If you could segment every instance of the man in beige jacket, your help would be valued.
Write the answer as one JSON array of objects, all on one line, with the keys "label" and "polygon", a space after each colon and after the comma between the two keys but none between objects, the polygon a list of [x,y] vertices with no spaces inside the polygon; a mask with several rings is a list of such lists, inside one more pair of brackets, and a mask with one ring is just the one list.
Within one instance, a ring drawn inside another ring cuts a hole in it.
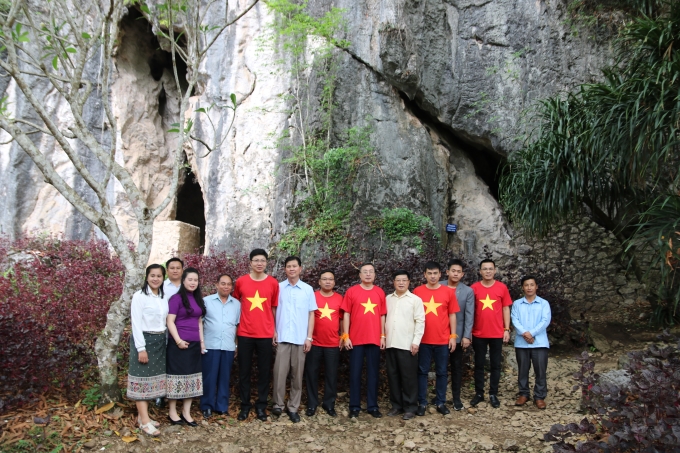
[{"label": "man in beige jacket", "polygon": [[392,416],[403,414],[403,420],[409,420],[415,417],[418,395],[417,379],[418,365],[418,352],[425,325],[425,316],[423,303],[421,299],[409,291],[410,279],[409,272],[401,269],[394,272],[393,277],[395,292],[386,297],[387,313],[385,326],[386,334],[386,351],[387,373],[392,408],[387,415]]}]

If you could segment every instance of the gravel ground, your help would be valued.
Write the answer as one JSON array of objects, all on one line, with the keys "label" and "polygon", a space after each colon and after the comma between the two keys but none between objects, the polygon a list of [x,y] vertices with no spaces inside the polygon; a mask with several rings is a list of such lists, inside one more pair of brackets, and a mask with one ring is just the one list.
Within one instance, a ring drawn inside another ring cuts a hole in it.
[{"label": "gravel ground", "polygon": [[[315,417],[304,417],[304,405],[301,409],[301,422],[293,425],[285,415],[279,418],[272,417],[265,423],[252,419],[240,423],[230,416],[215,417],[205,422],[196,411],[195,418],[202,422],[198,428],[165,425],[161,427],[162,435],[157,439],[141,436],[134,442],[126,443],[114,434],[97,436],[85,445],[84,450],[127,452],[221,452],[225,453],[271,451],[279,451],[293,453],[308,451],[328,452],[401,451],[435,452],[506,451],[540,452],[552,451],[551,446],[541,439],[553,424],[579,422],[584,416],[578,412],[580,391],[572,389],[574,382],[571,374],[579,368],[573,353],[551,356],[548,372],[549,395],[546,400],[548,408],[542,411],[529,404],[522,407],[513,406],[517,390],[516,376],[510,360],[502,377],[499,396],[502,406],[496,410],[485,402],[471,409],[468,402],[473,396],[469,383],[463,391],[464,410],[443,417],[430,407],[426,415],[410,421],[403,421],[400,417],[375,419],[364,412],[355,420],[347,419],[347,398],[344,394],[337,403],[338,417],[333,419],[320,410]],[[594,353],[599,373],[615,367],[618,357],[624,352],[623,347],[608,354]],[[381,395],[381,410],[385,415],[389,409],[386,395]],[[515,353],[509,348],[508,352],[511,356]]]}]

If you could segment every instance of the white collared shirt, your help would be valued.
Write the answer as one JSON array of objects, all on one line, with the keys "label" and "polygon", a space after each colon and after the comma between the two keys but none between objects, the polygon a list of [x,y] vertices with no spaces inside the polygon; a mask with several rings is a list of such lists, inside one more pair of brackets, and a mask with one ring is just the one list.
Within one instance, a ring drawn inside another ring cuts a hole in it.
[{"label": "white collared shirt", "polygon": [[169,279],[166,279],[163,284],[164,297],[167,299],[176,294],[179,290],[180,286],[177,286],[172,283]]},{"label": "white collared shirt", "polygon": [[387,314],[385,325],[386,341],[386,348],[393,348],[406,350],[410,350],[411,345],[420,345],[421,340],[424,333],[425,323],[425,316],[423,302],[419,297],[407,290],[403,295],[397,297],[396,292],[386,296]]},{"label": "white collared shirt", "polygon": [[149,295],[144,294],[141,290],[136,292],[133,296],[131,304],[131,316],[132,333],[137,351],[140,352],[146,350],[143,332],[162,332],[166,330],[166,320],[169,310],[167,296],[154,295],[149,288]]}]

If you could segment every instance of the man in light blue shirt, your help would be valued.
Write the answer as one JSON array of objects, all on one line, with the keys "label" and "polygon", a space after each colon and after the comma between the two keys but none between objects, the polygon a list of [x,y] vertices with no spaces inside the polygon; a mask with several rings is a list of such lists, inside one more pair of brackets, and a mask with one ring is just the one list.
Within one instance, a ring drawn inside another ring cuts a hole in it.
[{"label": "man in light blue shirt", "polygon": [[548,360],[549,342],[546,330],[551,320],[551,311],[549,303],[536,295],[538,287],[535,276],[526,276],[521,279],[521,284],[525,297],[513,302],[511,314],[512,323],[516,330],[515,348],[518,367],[518,375],[519,395],[515,404],[519,406],[523,405],[530,399],[529,382],[529,373],[532,363],[535,372],[534,403],[538,409],[546,409],[545,399],[547,395],[547,381],[546,377]]},{"label": "man in light blue shirt", "polygon": [[221,415],[228,413],[230,390],[230,375],[233,362],[237,352],[236,328],[239,323],[241,307],[239,301],[231,296],[233,285],[232,277],[226,274],[221,274],[218,278],[217,293],[209,296],[204,299],[206,311],[203,321],[204,341],[200,348],[207,351],[202,357],[202,368],[204,392],[200,400],[200,408],[205,418],[209,418],[214,413]]},{"label": "man in light blue shirt", "polygon": [[[304,371],[305,355],[311,348],[314,325],[314,311],[318,309],[313,288],[299,279],[302,268],[300,257],[291,256],[285,259],[284,266],[287,279],[280,283],[278,307],[275,308],[276,326],[275,339],[277,350],[273,373],[273,395],[274,403],[271,414],[280,416],[285,407],[291,421],[295,423],[300,421],[298,410],[301,401],[302,381]],[[291,385],[287,409],[284,404],[286,388],[286,382],[290,370],[291,377]]]}]

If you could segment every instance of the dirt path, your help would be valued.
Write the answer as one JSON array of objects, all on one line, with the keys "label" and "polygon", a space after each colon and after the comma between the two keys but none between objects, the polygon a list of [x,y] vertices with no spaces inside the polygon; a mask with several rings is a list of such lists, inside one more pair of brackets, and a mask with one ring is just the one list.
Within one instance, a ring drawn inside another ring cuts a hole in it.
[{"label": "dirt path", "polygon": [[[265,423],[257,421],[236,422],[232,417],[216,417],[196,428],[169,426],[162,426],[163,435],[158,439],[141,438],[131,443],[124,443],[116,434],[98,436],[88,445],[94,451],[102,450],[120,452],[221,452],[225,453],[240,452],[283,451],[292,453],[310,451],[328,452],[403,451],[435,452],[506,451],[540,452],[553,450],[541,439],[554,423],[579,422],[584,416],[578,412],[580,392],[571,390],[574,384],[571,374],[579,367],[573,353],[551,356],[548,372],[549,393],[547,410],[541,411],[530,405],[518,408],[513,405],[517,389],[516,373],[507,368],[502,377],[500,389],[501,408],[494,409],[484,402],[475,409],[468,409],[468,402],[473,395],[469,385],[463,392],[466,409],[443,417],[430,408],[428,415],[406,422],[397,417],[374,419],[364,412],[355,420],[348,420],[346,411],[347,400],[345,395],[338,401],[339,417],[333,419],[321,411],[314,417],[302,417],[302,422],[294,425],[284,415],[279,419],[272,417]],[[623,351],[619,350],[604,356],[596,352],[597,370],[601,372],[616,367],[616,360]],[[387,395],[381,395],[381,411],[385,414],[388,410]]]}]

